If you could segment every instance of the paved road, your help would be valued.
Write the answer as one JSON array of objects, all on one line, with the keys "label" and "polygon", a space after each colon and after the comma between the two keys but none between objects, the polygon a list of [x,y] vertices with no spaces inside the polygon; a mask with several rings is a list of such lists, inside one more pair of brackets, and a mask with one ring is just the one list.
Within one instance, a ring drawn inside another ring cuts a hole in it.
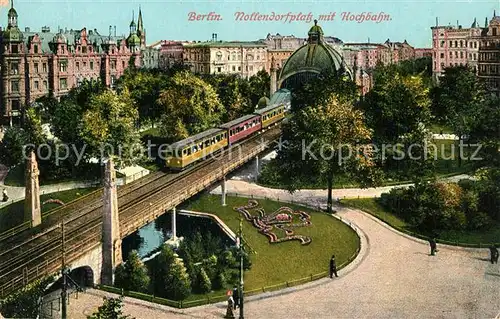
[{"label": "paved road", "polygon": [[[340,271],[338,280],[323,279],[304,286],[262,296],[249,297],[244,309],[246,318],[406,318],[495,318],[500,312],[500,265],[491,265],[488,261],[488,249],[465,249],[440,245],[438,256],[429,256],[429,248],[427,243],[400,233],[363,212],[346,208],[338,208],[340,217],[351,222],[362,231],[362,249],[357,259],[345,269]],[[225,311],[223,303],[182,310],[151,304],[126,297],[125,302],[125,312],[137,318],[223,318]],[[70,305],[70,318],[84,318],[101,304],[103,292],[93,291],[81,296],[79,301]],[[310,204],[324,201],[324,196],[319,192],[294,196],[294,200]],[[238,181],[228,181],[228,189],[239,187],[251,193],[257,190],[259,186]],[[283,196],[280,190],[259,189],[270,197]]]}]

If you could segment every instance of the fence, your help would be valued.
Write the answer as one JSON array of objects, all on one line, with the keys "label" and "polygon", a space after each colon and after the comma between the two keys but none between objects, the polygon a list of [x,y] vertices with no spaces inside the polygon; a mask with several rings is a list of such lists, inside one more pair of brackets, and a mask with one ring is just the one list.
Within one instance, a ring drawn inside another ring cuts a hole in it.
[{"label": "fence", "polygon": [[[177,308],[187,308],[205,305],[212,303],[222,302],[226,301],[228,297],[224,295],[215,296],[211,297],[207,295],[206,298],[196,300],[184,301],[176,301],[158,297],[152,295],[130,291],[126,291],[122,289],[103,285],[99,285],[98,289],[109,292],[150,302],[157,303]],[[244,296],[247,297],[263,293],[279,290],[304,284],[329,276],[329,272],[327,271],[315,274],[310,274],[309,276],[280,283],[255,289],[244,291]],[[356,259],[360,251],[360,246],[358,246],[355,252],[344,262],[337,266],[338,270],[345,268],[349,264]],[[232,196],[256,199],[274,200],[276,199],[259,196],[250,196],[237,193],[226,193],[227,196]],[[337,218],[354,230],[359,237],[357,230],[351,222],[342,219],[341,217],[336,216],[333,218]],[[313,209],[318,209],[310,205],[299,203],[293,201],[281,200],[285,202],[299,205]]]}]

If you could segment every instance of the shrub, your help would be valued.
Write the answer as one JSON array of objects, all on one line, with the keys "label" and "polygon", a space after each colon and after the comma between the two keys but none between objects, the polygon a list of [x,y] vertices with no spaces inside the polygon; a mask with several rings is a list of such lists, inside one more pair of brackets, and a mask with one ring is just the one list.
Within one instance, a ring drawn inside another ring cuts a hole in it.
[{"label": "shrub", "polygon": [[201,293],[206,293],[211,291],[212,286],[211,281],[209,277],[205,271],[203,267],[198,272],[196,289]]},{"label": "shrub", "polygon": [[120,264],[115,271],[115,286],[130,291],[147,292],[150,281],[147,268],[144,264],[140,259],[137,251],[133,250],[129,254],[128,260],[124,263]]},{"label": "shrub", "polygon": [[228,283],[227,282],[225,273],[223,270],[219,270],[219,271],[216,276],[215,280],[213,283],[213,288],[217,290],[220,289],[222,289],[226,287]]}]

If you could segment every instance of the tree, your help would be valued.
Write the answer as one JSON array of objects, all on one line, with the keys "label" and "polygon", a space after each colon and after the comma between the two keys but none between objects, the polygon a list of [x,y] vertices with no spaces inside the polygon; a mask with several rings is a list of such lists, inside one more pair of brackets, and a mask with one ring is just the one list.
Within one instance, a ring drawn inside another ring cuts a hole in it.
[{"label": "tree", "polygon": [[5,132],[2,141],[0,141],[0,162],[9,167],[14,167],[20,164],[24,163],[23,148],[28,142],[28,136],[22,128],[15,126],[7,128]]},{"label": "tree", "polygon": [[270,75],[264,70],[259,70],[258,73],[250,77],[249,82],[249,91],[250,89],[249,95],[251,102],[252,107],[256,106],[260,98],[264,97],[269,97],[270,91]]},{"label": "tree", "polygon": [[50,277],[39,280],[37,280],[27,285],[18,291],[4,298],[0,303],[0,311],[2,315],[8,318],[37,318],[40,310],[41,300],[48,285],[53,282],[54,278]]},{"label": "tree", "polygon": [[157,295],[176,300],[184,300],[191,292],[191,281],[182,260],[174,253],[171,247],[166,244],[162,246],[161,251],[157,258],[154,259],[154,264],[152,268],[154,271],[151,275],[154,285],[154,289],[155,295]]},{"label": "tree", "polygon": [[141,123],[147,120],[150,120],[153,126],[155,121],[159,120],[161,115],[161,110],[157,103],[161,90],[167,87],[168,79],[166,75],[148,70],[135,70],[137,71],[125,73],[119,80],[118,86],[120,92],[127,88],[138,107],[139,119]]},{"label": "tree", "polygon": [[[484,103],[484,98],[485,94],[483,86],[479,81],[473,71],[468,66],[458,66],[445,69],[444,75],[440,80],[440,84],[434,95],[435,101],[435,107],[446,111],[441,111],[444,115],[446,124],[450,127],[457,136],[459,145],[461,145],[463,137],[471,132],[481,104]],[[460,167],[462,162],[462,157],[458,155],[458,162]]]},{"label": "tree", "polygon": [[184,71],[175,74],[171,79],[166,89],[162,90],[159,98],[157,102],[162,109],[161,125],[160,130],[163,136],[171,140],[177,140],[185,138],[190,135],[196,134],[220,124],[223,118],[225,111],[215,91],[212,86],[189,72]]},{"label": "tree", "polygon": [[123,314],[122,308],[123,306],[123,302],[122,298],[113,298],[103,297],[104,302],[103,305],[99,307],[97,311],[92,314],[93,315],[86,317],[89,319],[134,319],[131,317]]},{"label": "tree", "polygon": [[370,184],[378,180],[371,149],[360,144],[368,142],[371,137],[371,132],[365,125],[363,113],[354,107],[356,92],[356,86],[350,79],[340,78],[334,75],[327,74],[314,79],[301,90],[293,93],[291,118],[283,124],[283,138],[286,142],[286,146],[279,151],[276,159],[282,182],[291,193],[314,180],[322,180],[327,182],[328,188],[327,210],[331,214],[333,205],[332,191],[335,174],[345,173],[363,183]]},{"label": "tree", "polygon": [[143,151],[138,133],[134,125],[138,119],[138,112],[128,90],[124,89],[120,95],[110,90],[107,90],[100,94],[92,98],[90,108],[83,114],[83,118],[80,124],[80,136],[88,146],[89,154],[93,156],[101,159],[113,156],[118,156],[118,164],[130,165],[140,160]]},{"label": "tree", "polygon": [[233,74],[229,75],[218,74],[216,75],[208,75],[203,78],[214,87],[220,100],[226,111],[223,122],[227,122],[242,116],[254,112],[254,106],[249,95],[250,91],[250,85],[249,81]]},{"label": "tree", "polygon": [[425,85],[422,76],[402,76],[393,68],[382,68],[378,72],[374,87],[365,97],[364,101],[361,105],[365,115],[367,124],[373,131],[373,137],[375,141],[382,143],[396,143],[402,135],[412,132],[418,129],[421,124],[428,125],[431,118],[430,107],[429,89]]},{"label": "tree", "polygon": [[212,288],[212,284],[210,279],[205,270],[202,266],[198,272],[197,281],[196,279],[197,285],[197,290],[201,293],[205,293],[210,292]]},{"label": "tree", "polygon": [[121,264],[116,268],[115,273],[115,286],[122,288],[129,291],[147,292],[150,281],[148,274],[148,269],[140,259],[140,258],[136,250],[132,250],[129,254],[128,258],[126,262]]}]

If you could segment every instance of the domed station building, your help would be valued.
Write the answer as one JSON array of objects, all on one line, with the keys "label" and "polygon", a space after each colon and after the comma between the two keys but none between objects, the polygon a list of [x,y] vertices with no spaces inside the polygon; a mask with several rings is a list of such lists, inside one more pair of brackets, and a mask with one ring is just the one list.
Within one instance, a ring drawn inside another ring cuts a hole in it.
[{"label": "domed station building", "polygon": [[324,41],[324,34],[322,28],[317,24],[317,20],[314,20],[314,24],[309,31],[307,43],[298,49],[288,58],[281,71],[277,83],[277,88],[290,90],[303,84],[312,78],[316,77],[323,72],[333,72],[339,76],[348,76],[352,79],[353,77],[352,72],[346,64],[341,53],[336,50]]}]

